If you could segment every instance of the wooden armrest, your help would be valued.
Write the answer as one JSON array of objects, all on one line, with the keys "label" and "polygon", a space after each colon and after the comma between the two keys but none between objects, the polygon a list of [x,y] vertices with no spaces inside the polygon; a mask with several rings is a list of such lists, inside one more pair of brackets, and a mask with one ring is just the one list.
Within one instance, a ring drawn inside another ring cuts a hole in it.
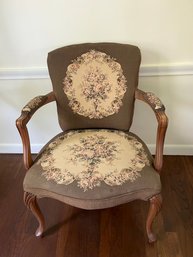
[{"label": "wooden armrest", "polygon": [[157,132],[156,147],[156,151],[154,161],[154,166],[157,171],[160,172],[162,168],[163,162],[163,151],[165,135],[167,129],[168,123],[168,119],[165,113],[165,108],[160,99],[154,94],[150,92],[145,92],[141,90],[137,89],[136,88],[135,94],[135,98],[139,100],[141,100],[148,104],[151,107],[155,114],[158,122]]},{"label": "wooden armrest", "polygon": [[23,145],[23,155],[24,165],[26,169],[28,169],[32,166],[33,162],[31,151],[30,141],[27,127],[26,126],[28,122],[31,118],[34,113],[41,107],[46,104],[50,102],[55,101],[55,96],[53,92],[50,92],[49,94],[42,96],[38,96],[33,99],[26,105],[24,107],[21,112],[21,116],[16,120],[16,125],[21,137]]}]

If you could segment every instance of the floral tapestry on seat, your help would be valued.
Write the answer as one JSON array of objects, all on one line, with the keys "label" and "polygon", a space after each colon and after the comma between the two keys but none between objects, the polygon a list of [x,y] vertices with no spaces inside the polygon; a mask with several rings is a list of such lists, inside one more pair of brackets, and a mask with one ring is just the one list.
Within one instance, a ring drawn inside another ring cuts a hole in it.
[{"label": "floral tapestry on seat", "polygon": [[101,181],[110,186],[117,186],[121,185],[127,181],[133,182],[140,177],[140,172],[146,165],[150,165],[150,162],[144,149],[142,144],[135,137],[120,131],[100,129],[100,130],[95,129],[95,130],[78,130],[69,132],[57,138],[49,144],[39,161],[43,170],[42,175],[46,177],[46,179],[54,181],[58,184],[68,185],[77,180],[77,185],[85,191],[101,185]]},{"label": "floral tapestry on seat", "polygon": [[83,54],[72,62],[67,68],[66,76],[63,81],[64,87],[64,91],[69,101],[69,105],[74,113],[90,118],[99,119],[103,118],[118,112],[122,104],[122,100],[127,88],[126,83],[126,79],[123,73],[121,66],[115,59],[104,53],[99,51],[91,50]]}]

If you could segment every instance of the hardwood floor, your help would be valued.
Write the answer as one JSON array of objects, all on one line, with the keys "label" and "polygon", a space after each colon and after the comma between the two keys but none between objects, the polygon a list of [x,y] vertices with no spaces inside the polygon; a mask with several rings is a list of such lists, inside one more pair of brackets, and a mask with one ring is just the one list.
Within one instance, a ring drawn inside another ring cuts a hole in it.
[{"label": "hardwood floor", "polygon": [[146,202],[138,201],[133,202],[110,209],[91,211],[82,210],[65,205],[57,201],[49,199],[43,199],[39,201],[41,209],[45,216],[47,229],[45,238],[37,239],[34,235],[37,225],[36,221],[30,211],[26,209],[23,203],[23,198],[22,183],[25,173],[21,155],[0,155],[0,257],[99,257],[193,257],[193,156],[186,157],[180,156],[164,156],[164,166],[162,174],[163,196],[163,207],[155,222],[155,228],[158,233],[158,242],[152,245],[148,244],[145,233],[145,223],[148,207]]}]

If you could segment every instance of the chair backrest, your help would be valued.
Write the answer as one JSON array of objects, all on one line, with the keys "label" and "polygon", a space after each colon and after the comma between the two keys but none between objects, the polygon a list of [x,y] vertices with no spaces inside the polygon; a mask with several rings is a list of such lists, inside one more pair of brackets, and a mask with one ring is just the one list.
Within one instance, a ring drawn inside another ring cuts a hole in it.
[{"label": "chair backrest", "polygon": [[135,90],[138,84],[138,75],[141,58],[140,50],[135,46],[125,44],[109,43],[87,43],[68,46],[57,49],[48,54],[48,63],[49,73],[51,78],[56,99],[59,121],[62,130],[88,128],[104,128],[119,129],[127,131],[130,127],[132,122],[134,106],[134,96]]}]

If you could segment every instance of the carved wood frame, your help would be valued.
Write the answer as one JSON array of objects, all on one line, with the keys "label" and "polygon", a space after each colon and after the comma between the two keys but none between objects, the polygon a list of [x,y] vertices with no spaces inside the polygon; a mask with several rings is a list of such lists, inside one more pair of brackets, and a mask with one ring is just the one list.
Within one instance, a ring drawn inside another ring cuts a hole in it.
[{"label": "carved wood frame", "polygon": [[[156,147],[156,151],[154,161],[154,167],[156,170],[156,171],[160,173],[161,170],[163,165],[163,153],[164,141],[167,128],[168,124],[168,119],[165,113],[165,108],[163,104],[161,105],[159,109],[156,109],[154,104],[149,100],[147,93],[141,90],[137,89],[136,88],[135,94],[135,98],[139,100],[141,100],[148,104],[152,109],[154,112],[158,122],[157,132]],[[161,104],[161,101],[155,96],[160,102]]]},{"label": "carved wood frame", "polygon": [[[46,104],[51,102],[56,101],[55,96],[53,91],[46,95],[37,97],[31,100],[23,109],[20,117],[16,121],[16,125],[21,136],[22,141],[23,145],[23,155],[24,165],[27,171],[33,164],[33,161],[31,153],[30,140],[27,127],[27,124],[35,112],[41,107]],[[142,91],[143,90],[136,89],[135,94],[135,98],[143,101],[150,105],[154,112],[156,116],[158,123],[157,133],[156,148],[156,152],[154,162],[154,166],[157,172],[160,172],[162,167],[163,161],[163,150],[164,140],[168,122],[168,119],[165,113],[165,108],[163,105],[158,109],[156,109],[154,104],[149,99],[147,93]],[[152,224],[155,217],[161,209],[162,201],[161,193],[149,199],[150,205],[148,214],[146,222],[146,232],[150,243],[156,241],[156,237],[152,231]],[[45,223],[44,218],[38,206],[37,201],[37,197],[29,192],[24,192],[24,202],[26,206],[30,209],[36,218],[39,224],[38,228],[35,234],[37,236],[42,236],[45,227]],[[32,108],[28,108],[29,105]],[[32,103],[35,102],[35,105]]]},{"label": "carved wood frame", "polygon": [[43,216],[37,203],[37,197],[34,195],[28,192],[24,192],[24,202],[27,207],[27,208],[31,210],[33,214],[36,218],[39,224],[39,225],[35,233],[36,237],[41,237],[43,234],[45,227],[45,223],[44,216]]},{"label": "carved wood frame", "polygon": [[[135,98],[139,100],[141,100],[148,104],[152,109],[154,112],[158,122],[157,132],[156,145],[156,151],[154,161],[154,167],[157,172],[160,173],[163,165],[163,153],[164,141],[167,128],[168,124],[168,119],[165,113],[165,108],[159,98],[154,95],[153,98],[154,101],[150,100],[149,97],[148,93],[138,89],[136,89],[135,94]],[[162,204],[162,198],[161,193],[157,195],[156,195],[149,199],[149,203],[150,203],[149,209],[146,221],[146,231],[149,242],[150,243],[152,243],[156,241],[156,236],[153,232],[152,230],[152,226],[154,219],[159,212],[161,208]],[[156,103],[160,103],[159,104],[158,108],[156,108]]]},{"label": "carved wood frame", "polygon": [[[37,110],[44,105],[53,101],[55,101],[55,96],[53,91],[43,96],[39,96],[40,101],[29,111],[25,111],[24,112],[25,108],[23,108],[21,115],[16,121],[16,125],[19,132],[20,133],[23,145],[23,157],[24,165],[27,171],[33,164],[33,160],[32,158],[31,151],[30,140],[28,131],[27,126],[26,126],[29,121],[33,115],[36,111]],[[37,97],[33,99],[25,106],[30,106],[32,102],[36,100],[37,98]]]}]

